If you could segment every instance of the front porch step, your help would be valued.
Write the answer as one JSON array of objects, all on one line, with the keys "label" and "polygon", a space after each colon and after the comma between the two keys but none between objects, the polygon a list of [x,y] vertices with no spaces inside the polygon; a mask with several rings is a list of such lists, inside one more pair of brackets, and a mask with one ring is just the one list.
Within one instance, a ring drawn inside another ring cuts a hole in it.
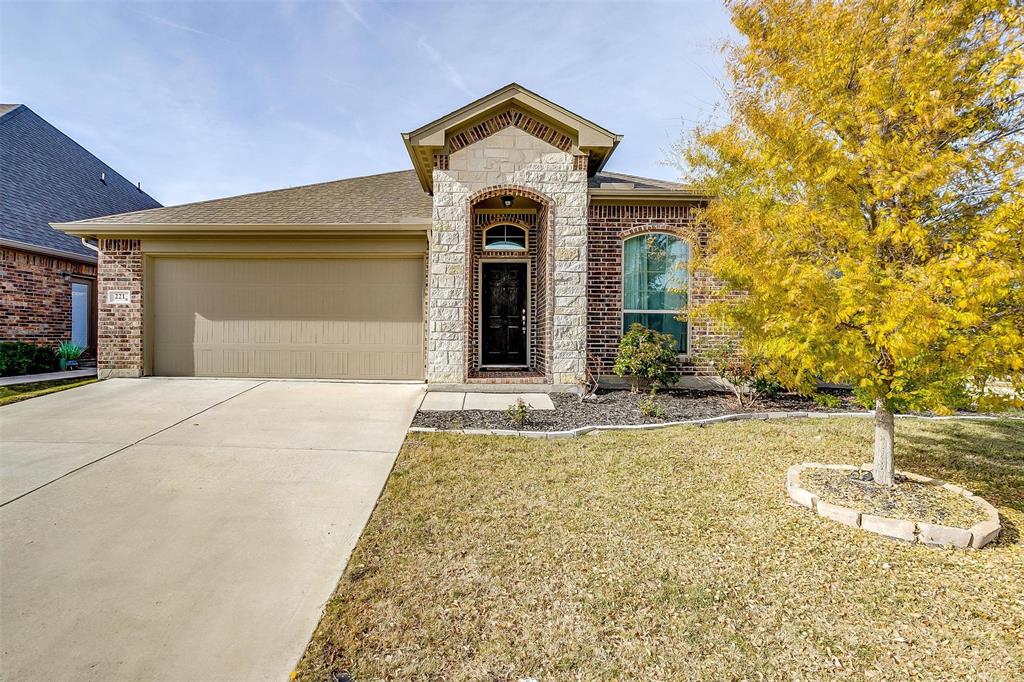
[{"label": "front porch step", "polygon": [[549,383],[539,383],[535,378],[531,380],[513,382],[508,379],[488,379],[487,382],[501,382],[499,383],[481,383],[469,378],[468,383],[450,384],[427,384],[425,389],[429,392],[465,392],[514,394],[519,393],[573,393],[579,391],[575,385],[556,385]]}]

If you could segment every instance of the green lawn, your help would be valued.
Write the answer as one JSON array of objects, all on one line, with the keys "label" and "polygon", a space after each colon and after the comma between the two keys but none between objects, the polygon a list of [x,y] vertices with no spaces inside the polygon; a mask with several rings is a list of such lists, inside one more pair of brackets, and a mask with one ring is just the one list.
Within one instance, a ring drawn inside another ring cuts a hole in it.
[{"label": "green lawn", "polygon": [[1001,510],[1003,538],[981,551],[945,550],[899,543],[836,524],[785,502],[785,468],[797,461],[862,462],[871,458],[871,421],[847,419],[744,422],[595,436],[559,441],[435,434],[411,436],[297,671],[301,680],[376,679],[512,680],[687,679],[807,679],[837,678],[1012,679],[1024,669],[1024,447],[1024,422],[930,422],[898,420],[897,467],[959,483],[981,494]]},{"label": "green lawn", "polygon": [[0,386],[0,406],[28,399],[93,383],[98,380],[94,378],[79,378],[64,379],[36,382],[11,386]]}]

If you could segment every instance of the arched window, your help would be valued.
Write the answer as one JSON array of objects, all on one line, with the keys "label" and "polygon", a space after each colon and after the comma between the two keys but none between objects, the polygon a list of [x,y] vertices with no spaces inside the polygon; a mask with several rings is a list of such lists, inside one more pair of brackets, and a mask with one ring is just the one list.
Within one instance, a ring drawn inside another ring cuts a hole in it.
[{"label": "arched window", "polygon": [[672,334],[677,342],[676,350],[680,353],[686,353],[688,349],[688,335],[687,322],[676,318],[688,306],[688,276],[689,244],[682,239],[666,233],[647,233],[627,239],[623,246],[623,330],[627,331],[634,322],[660,332]]},{"label": "arched window", "polygon": [[525,229],[511,224],[499,224],[487,228],[484,233],[484,250],[525,251],[527,247],[527,235]]}]

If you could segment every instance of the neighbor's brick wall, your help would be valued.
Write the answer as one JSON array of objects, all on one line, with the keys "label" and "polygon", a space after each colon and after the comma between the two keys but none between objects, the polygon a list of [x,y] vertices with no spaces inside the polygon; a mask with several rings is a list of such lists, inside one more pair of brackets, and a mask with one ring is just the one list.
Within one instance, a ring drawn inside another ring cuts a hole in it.
[{"label": "neighbor's brick wall", "polygon": [[[588,350],[591,369],[601,376],[611,374],[622,332],[622,299],[623,295],[622,244],[629,237],[649,232],[671,232],[689,241],[692,253],[708,246],[708,229],[694,220],[697,203],[679,205],[638,206],[634,205],[590,205],[588,213]],[[711,345],[730,337],[705,317],[691,321],[689,354],[680,359],[680,371],[686,375],[707,374],[709,369],[700,354]],[[702,270],[691,274],[690,293],[690,306],[699,306],[723,295],[721,283]]]},{"label": "neighbor's brick wall", "polygon": [[0,340],[20,341],[42,345],[53,346],[71,338],[71,283],[63,274],[92,278],[96,276],[96,265],[33,253],[4,247],[0,251],[0,317],[1,321]]},{"label": "neighbor's brick wall", "polygon": [[[140,240],[116,239],[101,239],[100,246],[98,289],[98,339],[99,353],[97,361],[98,372],[101,378],[113,376],[135,377],[143,375],[143,257]],[[107,292],[111,290],[130,290],[131,305],[107,305]]]}]

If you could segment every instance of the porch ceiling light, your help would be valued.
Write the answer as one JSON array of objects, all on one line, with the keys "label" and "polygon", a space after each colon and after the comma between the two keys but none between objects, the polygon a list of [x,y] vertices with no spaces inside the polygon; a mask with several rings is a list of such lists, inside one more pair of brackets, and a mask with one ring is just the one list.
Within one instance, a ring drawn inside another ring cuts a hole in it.
[{"label": "porch ceiling light", "polygon": [[502,203],[505,208],[511,208],[514,202],[515,197],[511,195],[504,195],[500,197]]}]

